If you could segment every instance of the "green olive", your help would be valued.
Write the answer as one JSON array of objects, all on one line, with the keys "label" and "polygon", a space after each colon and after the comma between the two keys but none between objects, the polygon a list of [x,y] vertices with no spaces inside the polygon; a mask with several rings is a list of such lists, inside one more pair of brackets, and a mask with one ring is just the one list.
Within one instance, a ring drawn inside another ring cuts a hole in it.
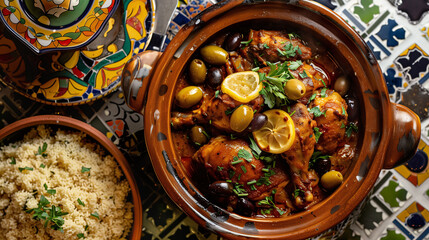
[{"label": "green olive", "polygon": [[350,87],[350,80],[345,76],[341,76],[337,78],[334,84],[334,90],[340,94],[341,96],[345,96],[348,91]]},{"label": "green olive", "polygon": [[284,88],[285,93],[289,99],[293,100],[297,100],[301,98],[305,95],[306,91],[306,88],[303,82],[296,79],[291,79],[287,81]]},{"label": "green olive", "polygon": [[177,93],[176,98],[177,105],[182,108],[189,108],[193,106],[199,102],[202,98],[203,94],[200,88],[193,86],[189,86],[182,89]]},{"label": "green olive", "polygon": [[201,146],[207,143],[208,142],[208,138],[203,127],[196,125],[191,128],[190,137],[191,141],[197,145]]},{"label": "green olive", "polygon": [[215,65],[222,65],[226,63],[228,58],[228,54],[223,48],[213,45],[207,45],[200,50],[201,55],[204,61],[206,61],[208,63]]},{"label": "green olive", "polygon": [[233,131],[237,132],[241,132],[245,130],[249,125],[253,119],[254,113],[252,108],[246,105],[241,105],[241,106],[234,110],[234,111],[231,116],[230,121],[230,126]]},{"label": "green olive", "polygon": [[195,84],[202,84],[205,80],[207,73],[207,69],[203,61],[199,59],[194,59],[191,63],[189,67],[189,74],[191,81]]},{"label": "green olive", "polygon": [[350,86],[350,81],[347,77],[343,75],[344,76],[339,76],[335,81],[334,86],[334,90],[338,93],[343,97],[344,97],[349,90]]},{"label": "green olive", "polygon": [[326,172],[323,176],[322,175],[321,182],[322,186],[327,190],[331,191],[336,189],[343,181],[343,175],[339,172],[335,170],[334,170]]}]

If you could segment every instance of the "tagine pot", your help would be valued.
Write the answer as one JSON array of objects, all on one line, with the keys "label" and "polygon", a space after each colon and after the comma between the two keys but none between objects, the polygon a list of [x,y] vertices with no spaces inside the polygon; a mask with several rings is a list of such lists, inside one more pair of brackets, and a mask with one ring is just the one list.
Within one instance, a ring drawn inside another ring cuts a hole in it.
[{"label": "tagine pot", "polygon": [[[419,117],[406,107],[390,102],[383,75],[374,55],[357,32],[340,17],[329,9],[313,1],[253,1],[229,0],[210,7],[182,28],[163,53],[152,51],[147,51],[134,57],[126,66],[123,73],[122,84],[127,103],[130,107],[144,115],[145,140],[156,175],[169,196],[181,209],[201,226],[228,239],[299,239],[337,237],[359,213],[359,209],[368,197],[382,169],[389,169],[408,161],[415,153],[420,139],[421,129]],[[303,211],[286,217],[274,218],[245,217],[220,208],[201,193],[187,173],[176,150],[171,132],[170,115],[173,105],[175,89],[179,78],[186,70],[195,55],[196,50],[210,42],[215,37],[237,29],[250,28],[264,29],[268,27],[275,29],[293,29],[306,33],[318,40],[349,75],[352,79],[352,88],[357,100],[359,121],[359,134],[356,154],[341,186],[323,201]]]},{"label": "tagine pot", "polygon": [[125,63],[134,55],[145,50],[146,44],[151,35],[154,18],[154,0],[93,0],[89,1],[75,0],[7,0],[0,2],[0,78],[3,83],[32,100],[54,105],[74,105],[88,102],[99,98],[111,92],[119,86],[121,73]]}]

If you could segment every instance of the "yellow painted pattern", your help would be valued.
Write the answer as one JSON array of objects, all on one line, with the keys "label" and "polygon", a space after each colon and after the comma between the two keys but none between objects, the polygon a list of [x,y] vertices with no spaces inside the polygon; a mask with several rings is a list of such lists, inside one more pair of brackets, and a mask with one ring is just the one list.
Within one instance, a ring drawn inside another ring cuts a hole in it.
[{"label": "yellow painted pattern", "polygon": [[[415,173],[409,170],[406,166],[402,165],[395,168],[396,171],[405,178],[409,179],[409,177],[414,176],[417,178],[417,186],[419,186],[426,181],[429,177],[429,169],[427,169],[423,172],[419,173]],[[429,156],[429,148],[423,140],[420,140],[418,148],[423,151]]]}]

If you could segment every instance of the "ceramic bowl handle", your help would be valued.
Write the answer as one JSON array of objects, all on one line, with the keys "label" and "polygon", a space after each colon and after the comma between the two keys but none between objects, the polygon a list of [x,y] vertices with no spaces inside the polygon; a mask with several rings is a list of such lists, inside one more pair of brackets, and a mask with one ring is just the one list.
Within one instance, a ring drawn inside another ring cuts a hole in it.
[{"label": "ceramic bowl handle", "polygon": [[393,168],[404,163],[412,158],[416,152],[419,144],[421,133],[421,127],[420,118],[412,111],[408,108],[400,104],[390,103],[393,111],[393,132],[389,141],[387,151],[383,168],[388,169]]},{"label": "ceramic bowl handle", "polygon": [[122,73],[121,84],[123,90],[126,103],[130,108],[137,112],[142,113],[144,108],[146,93],[151,79],[150,73],[152,68],[159,58],[162,53],[157,51],[145,51],[132,57],[125,65]]}]

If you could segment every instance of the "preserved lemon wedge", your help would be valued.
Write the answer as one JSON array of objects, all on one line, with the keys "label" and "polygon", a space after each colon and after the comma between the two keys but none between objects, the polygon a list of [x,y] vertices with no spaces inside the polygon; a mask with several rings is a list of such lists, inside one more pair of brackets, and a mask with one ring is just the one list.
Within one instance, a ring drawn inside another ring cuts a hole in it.
[{"label": "preserved lemon wedge", "polygon": [[261,150],[271,153],[277,154],[282,153],[290,149],[295,139],[295,127],[293,121],[288,113],[282,110],[278,109],[273,109],[264,112],[268,119],[267,123],[261,128],[253,132],[254,138]]},{"label": "preserved lemon wedge", "polygon": [[221,87],[222,92],[228,94],[232,98],[237,101],[244,103],[249,102],[254,99],[259,95],[259,92],[262,88],[262,83],[259,82],[259,77],[258,73],[251,71],[246,71],[242,72],[239,72],[228,75],[223,81]]}]

